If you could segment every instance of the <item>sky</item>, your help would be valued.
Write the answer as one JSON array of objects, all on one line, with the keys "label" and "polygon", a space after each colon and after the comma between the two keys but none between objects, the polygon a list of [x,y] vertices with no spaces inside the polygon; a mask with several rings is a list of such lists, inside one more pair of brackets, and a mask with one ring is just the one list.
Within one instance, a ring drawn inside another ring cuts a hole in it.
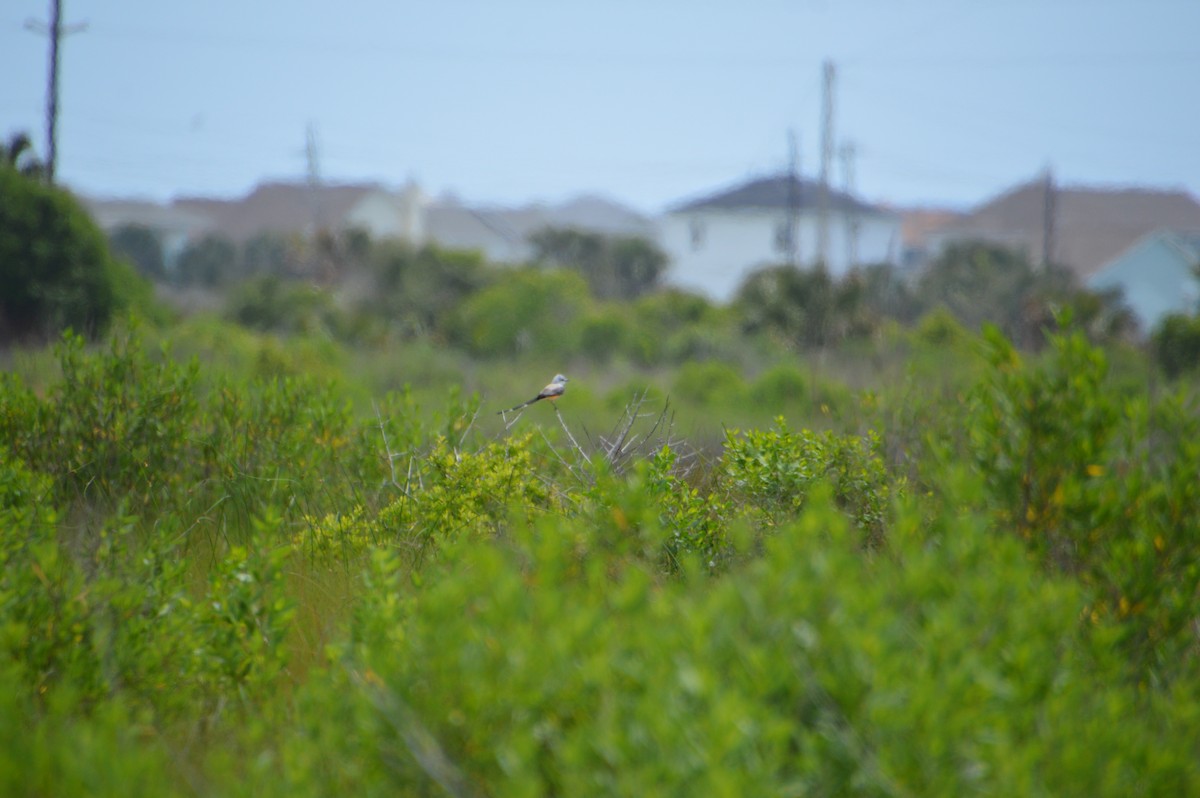
[{"label": "sky", "polygon": [[[512,205],[598,194],[647,213],[788,167],[788,130],[795,131],[800,171],[809,178],[819,170],[823,62],[834,63],[833,125],[836,148],[853,147],[853,159],[834,161],[832,180],[872,202],[967,208],[1050,169],[1059,184],[1146,186],[1200,191],[1200,0],[697,0],[514,1],[296,0],[63,0],[63,22],[87,24],[61,41],[58,159],[59,180],[83,194],[164,200],[176,195],[242,196],[264,179],[306,179],[305,131],[315,130],[318,174],[327,182],[370,181],[396,187],[412,180],[433,197],[452,194],[474,204]],[[2,0],[0,24],[0,137],[27,130],[44,156],[48,41],[27,23],[49,18],[49,0]]]}]

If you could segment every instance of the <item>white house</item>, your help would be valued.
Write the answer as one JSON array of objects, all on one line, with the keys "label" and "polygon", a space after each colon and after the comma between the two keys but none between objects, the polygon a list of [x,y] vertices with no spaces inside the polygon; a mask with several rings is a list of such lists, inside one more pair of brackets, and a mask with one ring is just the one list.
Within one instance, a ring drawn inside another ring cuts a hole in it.
[{"label": "white house", "polygon": [[1158,230],[1142,237],[1126,250],[1103,266],[1088,279],[1087,286],[1094,290],[1121,288],[1125,300],[1145,331],[1150,331],[1165,316],[1171,313],[1196,313],[1200,306],[1200,277],[1195,270],[1200,267],[1200,231],[1187,232],[1167,230]]},{"label": "white house", "polygon": [[802,267],[815,265],[819,259],[819,232],[823,209],[827,221],[824,264],[831,275],[838,277],[861,265],[898,262],[901,243],[901,217],[831,188],[823,200],[818,184],[785,175],[752,180],[701,198],[673,206],[658,220],[657,241],[672,260],[668,281],[724,302],[732,299],[743,280],[756,268],[769,264],[794,263]]}]

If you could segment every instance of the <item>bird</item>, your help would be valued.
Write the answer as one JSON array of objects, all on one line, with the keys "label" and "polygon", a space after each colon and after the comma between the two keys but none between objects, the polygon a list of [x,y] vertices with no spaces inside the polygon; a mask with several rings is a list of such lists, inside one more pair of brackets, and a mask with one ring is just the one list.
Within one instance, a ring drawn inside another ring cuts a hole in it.
[{"label": "bird", "polygon": [[544,399],[555,400],[565,392],[566,384],[569,381],[567,377],[561,374],[556,374],[552,380],[533,398],[506,410],[499,411],[499,414],[511,412],[518,410]]}]

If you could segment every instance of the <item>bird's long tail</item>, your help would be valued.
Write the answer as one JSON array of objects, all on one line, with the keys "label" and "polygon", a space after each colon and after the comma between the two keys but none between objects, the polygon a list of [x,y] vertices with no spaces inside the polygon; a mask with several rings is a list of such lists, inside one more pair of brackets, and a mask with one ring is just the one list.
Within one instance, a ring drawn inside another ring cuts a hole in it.
[{"label": "bird's long tail", "polygon": [[505,410],[498,411],[498,414],[510,413],[528,406],[534,403],[543,397],[539,396],[532,399]]}]

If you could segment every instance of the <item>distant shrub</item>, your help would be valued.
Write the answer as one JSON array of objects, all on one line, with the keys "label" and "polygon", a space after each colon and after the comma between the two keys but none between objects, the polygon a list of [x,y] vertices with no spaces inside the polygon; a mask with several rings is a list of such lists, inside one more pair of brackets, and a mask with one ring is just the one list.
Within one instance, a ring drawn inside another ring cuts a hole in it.
[{"label": "distant shrub", "polygon": [[1163,319],[1152,333],[1151,342],[1156,361],[1168,377],[1174,378],[1200,367],[1200,317],[1177,314],[1172,314]]},{"label": "distant shrub", "polygon": [[788,363],[774,366],[763,373],[755,380],[750,392],[755,398],[755,404],[764,408],[778,411],[796,407],[810,407],[812,403],[811,389],[808,379],[800,368]]},{"label": "distant shrub", "polygon": [[725,405],[741,401],[745,395],[745,385],[739,372],[731,366],[717,361],[686,362],[677,370],[672,389],[673,394],[680,398],[699,405]]},{"label": "distant shrub", "polygon": [[451,340],[473,354],[490,357],[511,356],[523,353],[568,353],[576,348],[578,329],[574,322],[588,306],[588,290],[583,278],[572,272],[525,269],[506,273],[494,284],[470,296],[457,308],[451,327]]},{"label": "distant shrub", "polygon": [[284,333],[317,332],[343,337],[348,331],[348,326],[334,305],[329,293],[309,283],[285,279],[275,275],[267,275],[243,282],[233,289],[227,303],[226,316],[237,323],[252,329]]},{"label": "distant shrub", "polygon": [[239,277],[240,263],[236,246],[230,240],[214,235],[209,235],[188,245],[180,254],[176,268],[176,280],[185,285],[196,285],[212,288],[229,282]]},{"label": "distant shrub", "polygon": [[109,236],[110,245],[114,254],[125,259],[133,265],[139,273],[149,279],[160,280],[165,277],[165,264],[163,248],[158,235],[151,229],[142,225],[126,224],[115,229]]},{"label": "distant shrub", "polygon": [[913,333],[918,340],[928,345],[942,347],[958,345],[970,339],[971,335],[962,325],[954,314],[947,308],[940,305],[924,315],[919,319]]},{"label": "distant shrub", "polygon": [[579,323],[579,333],[580,351],[598,363],[607,363],[617,354],[626,351],[631,325],[625,315],[611,309],[605,311],[593,313],[584,317]]}]

